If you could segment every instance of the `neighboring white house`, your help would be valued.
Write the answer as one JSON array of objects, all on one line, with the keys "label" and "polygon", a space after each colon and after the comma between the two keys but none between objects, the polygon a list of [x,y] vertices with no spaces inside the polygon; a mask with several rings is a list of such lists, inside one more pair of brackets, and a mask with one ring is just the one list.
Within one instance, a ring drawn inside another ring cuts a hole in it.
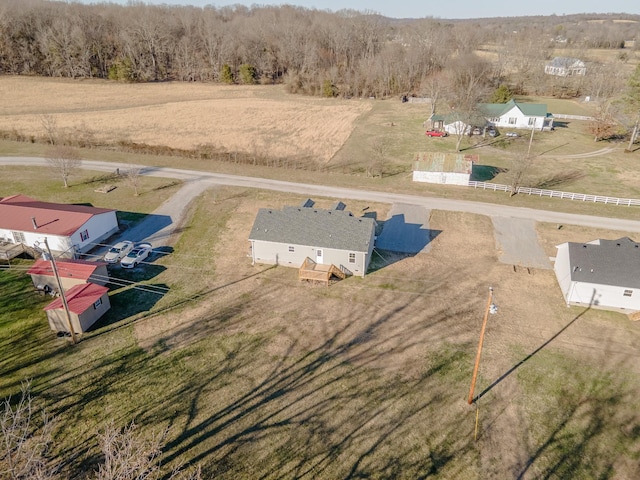
[{"label": "neighboring white house", "polygon": [[618,311],[632,312],[640,310],[640,245],[629,238],[625,237],[615,240],[597,240],[587,243],[576,243],[570,242],[558,245],[554,269],[559,284],[567,305],[580,305]]},{"label": "neighboring white house", "polygon": [[551,75],[564,77],[577,75],[582,76],[586,75],[586,66],[584,62],[576,58],[566,57],[555,57],[550,62],[545,65],[545,73]]},{"label": "neighboring white house", "polygon": [[343,271],[359,276],[365,276],[370,262],[375,240],[375,219],[367,217],[356,217],[350,212],[344,210],[344,203],[338,202],[332,210],[314,208],[312,200],[308,200],[299,207],[286,206],[281,210],[263,208],[259,210],[249,236],[253,263],[272,264],[300,268],[307,257],[318,265],[333,265]]},{"label": "neighboring white house", "polygon": [[94,247],[96,243],[107,238],[119,230],[115,210],[78,205],[63,204],[44,202],[22,195],[16,195],[0,199],[0,240],[16,244],[20,243],[30,247],[41,247],[45,237],[53,253],[71,257],[76,253],[83,253]]},{"label": "neighboring white house", "polygon": [[544,104],[537,104],[519,103],[512,99],[508,102],[504,104],[486,103],[488,104],[478,104],[478,110],[487,120],[490,125],[498,128],[513,129],[523,129],[550,130],[553,126],[553,116],[547,112],[547,106]]},{"label": "neighboring white house", "polygon": [[452,185],[459,185],[468,186],[471,177],[474,163],[478,160],[478,155],[469,155],[438,152],[421,152],[416,154],[415,160],[413,164],[413,181]]},{"label": "neighboring white house", "polygon": [[471,115],[463,115],[458,112],[454,112],[444,115],[433,114],[430,118],[434,129],[443,130],[452,135],[469,134],[476,127],[482,130],[490,126],[507,129],[549,130],[553,128],[553,116],[547,112],[546,104],[533,104],[521,103],[511,100],[506,103],[478,104],[476,112]]}]

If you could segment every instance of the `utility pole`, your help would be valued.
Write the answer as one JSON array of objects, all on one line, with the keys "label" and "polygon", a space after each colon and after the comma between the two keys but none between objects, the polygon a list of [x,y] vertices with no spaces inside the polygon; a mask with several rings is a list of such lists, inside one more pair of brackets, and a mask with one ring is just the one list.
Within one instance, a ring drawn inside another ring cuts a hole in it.
[{"label": "utility pole", "polygon": [[491,286],[489,289],[489,295],[487,303],[481,330],[478,348],[475,363],[469,395],[468,399],[468,403],[470,406],[473,402],[473,397],[477,375],[479,367],[485,331],[488,318],[492,302],[493,293],[493,289]]},{"label": "utility pole", "polygon": [[60,294],[65,312],[68,326],[71,336],[73,345],[77,343],[76,336],[73,327],[69,309],[65,294],[56,264],[54,257],[52,254],[46,237],[44,239],[44,243],[46,247],[48,255],[49,255],[52,267],[57,283]]}]

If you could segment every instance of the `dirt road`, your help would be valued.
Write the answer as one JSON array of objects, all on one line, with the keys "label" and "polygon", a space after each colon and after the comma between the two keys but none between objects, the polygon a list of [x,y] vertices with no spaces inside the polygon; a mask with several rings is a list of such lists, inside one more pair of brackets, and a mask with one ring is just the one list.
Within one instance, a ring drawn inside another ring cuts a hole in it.
[{"label": "dirt road", "polygon": [[[290,182],[270,179],[160,167],[151,167],[140,165],[141,174],[160,177],[203,182],[197,184],[201,187],[219,185],[235,186],[279,191],[312,196],[321,196],[339,199],[354,199],[391,204],[401,204],[418,205],[433,210],[458,211],[490,216],[521,218],[542,222],[582,226],[631,232],[640,232],[640,221],[566,213],[562,212],[508,206],[479,202],[412,195]],[[132,166],[124,163],[83,160],[82,168],[95,171],[114,172],[117,167],[124,171]],[[0,165],[47,166],[46,162],[43,158],[23,157],[0,157]],[[173,201],[182,203],[198,195],[202,188],[183,188]],[[166,205],[160,208],[170,208]]]}]

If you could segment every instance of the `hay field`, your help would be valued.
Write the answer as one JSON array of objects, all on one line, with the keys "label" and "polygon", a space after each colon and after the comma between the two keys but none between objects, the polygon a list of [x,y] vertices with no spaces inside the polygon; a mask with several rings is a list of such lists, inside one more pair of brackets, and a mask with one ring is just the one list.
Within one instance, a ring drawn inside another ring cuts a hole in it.
[{"label": "hay field", "polygon": [[281,86],[235,86],[179,82],[140,84],[127,84],[96,80],[78,80],[0,76],[0,131],[16,131],[28,136],[44,137],[45,131],[42,122],[43,114],[52,117],[60,131],[91,133],[97,141],[110,142],[124,141],[183,149],[190,149],[207,144],[229,151],[239,151],[275,157],[329,159],[347,140],[359,116],[371,109],[373,102],[366,100],[348,100],[326,99],[287,94]]}]

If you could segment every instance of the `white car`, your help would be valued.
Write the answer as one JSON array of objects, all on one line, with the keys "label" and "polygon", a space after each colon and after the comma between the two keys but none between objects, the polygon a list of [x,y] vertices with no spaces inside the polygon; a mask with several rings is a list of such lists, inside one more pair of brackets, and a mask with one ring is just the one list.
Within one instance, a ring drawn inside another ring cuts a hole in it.
[{"label": "white car", "polygon": [[137,245],[121,260],[120,265],[124,268],[134,268],[140,263],[148,257],[152,250],[152,245],[148,243],[142,243]]},{"label": "white car", "polygon": [[108,252],[104,256],[104,261],[108,263],[116,263],[126,256],[133,248],[134,246],[133,242],[129,241],[121,241],[111,247]]}]

